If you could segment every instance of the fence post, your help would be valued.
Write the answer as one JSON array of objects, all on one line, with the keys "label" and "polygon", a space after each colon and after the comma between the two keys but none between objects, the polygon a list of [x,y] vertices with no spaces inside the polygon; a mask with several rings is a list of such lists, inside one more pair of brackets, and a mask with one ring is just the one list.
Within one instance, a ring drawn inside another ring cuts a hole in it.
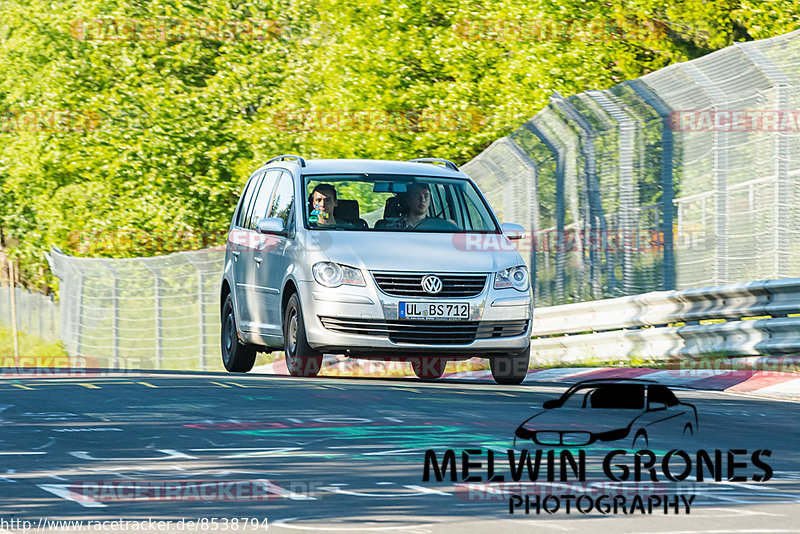
[{"label": "fence post", "polygon": [[151,268],[154,276],[154,301],[155,333],[156,363],[156,369],[162,369],[163,363],[162,329],[161,295],[161,282],[160,277],[157,271]]},{"label": "fence post", "polygon": [[113,279],[110,302],[112,308],[111,313],[112,355],[110,364],[110,368],[115,370],[129,367],[120,365],[121,356],[120,353],[121,336],[120,331],[120,288],[119,284],[120,276],[116,269],[109,262],[104,262],[103,265],[110,273]]},{"label": "fence post", "polygon": [[[48,297],[50,303],[49,307],[50,311],[50,323],[49,321],[50,328],[49,330],[54,333],[54,339],[57,340],[61,339],[61,328],[60,319],[57,323],[56,318],[56,302],[51,293]],[[61,304],[58,300],[58,308],[60,312],[60,309]]]},{"label": "fence post", "polygon": [[27,288],[22,290],[23,295],[23,299],[26,305],[25,308],[27,308],[27,324],[24,326],[28,327],[21,329],[29,333],[34,333],[33,320],[33,294]]},{"label": "fence post", "polygon": [[505,142],[511,154],[519,161],[522,166],[528,170],[527,190],[528,194],[527,201],[529,207],[530,247],[529,255],[530,275],[530,281],[535,303],[537,299],[539,291],[537,279],[537,264],[536,257],[538,232],[540,225],[538,191],[538,166],[518,144],[510,137],[505,137]]},{"label": "fence post", "polygon": [[12,330],[13,350],[15,362],[15,366],[19,368],[19,349],[17,325],[16,300],[15,268],[13,259],[8,259],[8,266],[10,290],[10,302],[11,324]]},{"label": "fence post", "polygon": [[547,133],[535,123],[535,118],[525,123],[524,127],[536,135],[555,156],[556,164],[555,180],[556,184],[556,211],[555,215],[556,223],[556,248],[555,299],[557,304],[564,303],[565,264],[564,235],[565,212],[564,188],[566,156],[564,149],[559,149]]},{"label": "fence post", "polygon": [[[728,283],[728,206],[727,177],[729,164],[728,159],[728,133],[715,127],[712,136],[711,172],[713,179],[713,188],[715,204],[714,217],[714,273],[713,284],[719,285]],[[720,104],[730,100],[710,79],[707,75],[690,61],[683,65],[683,70],[689,77],[708,97],[712,103],[712,111],[717,112],[720,108]]]},{"label": "fence post", "polygon": [[189,262],[197,271],[197,293],[199,321],[199,362],[201,370],[205,371],[208,367],[206,347],[206,335],[207,331],[205,318],[204,287],[205,280],[204,271],[201,266],[201,262],[195,258],[192,253],[185,254],[185,260]]},{"label": "fence post", "polygon": [[[560,96],[556,98],[551,98],[567,117],[578,125],[580,131],[582,151],[585,161],[583,172],[588,206],[588,231],[584,241],[588,246],[590,270],[589,275],[589,281],[592,297],[596,299],[602,298],[602,292],[600,272],[601,262],[593,237],[602,231],[601,235],[605,235],[605,222],[596,170],[596,160],[594,143],[596,134],[592,126],[568,100]],[[612,262],[607,259],[609,275],[609,283],[614,285]],[[606,241],[606,254],[608,255],[607,239]]]},{"label": "fence post", "polygon": [[619,197],[619,224],[622,235],[622,244],[623,258],[622,271],[623,275],[622,288],[623,295],[629,295],[634,293],[633,274],[633,231],[639,226],[634,219],[637,204],[636,199],[636,185],[634,179],[634,168],[633,159],[635,148],[636,125],[633,121],[608,91],[586,91],[617,123],[619,135],[619,162],[618,166],[620,190]]},{"label": "fence post", "polygon": [[[789,177],[789,162],[792,158],[790,151],[790,137],[783,131],[774,132],[775,173],[776,179],[774,213],[774,267],[773,278],[782,278],[790,276],[791,270],[791,234],[789,230],[792,222],[791,212],[789,208],[792,196],[792,182]],[[759,49],[751,45],[743,43],[733,44],[741,51],[761,74],[775,86],[777,110],[788,110],[791,106],[792,83],[788,76],[779,68]]]},{"label": "fence post", "polygon": [[44,298],[41,294],[37,294],[36,298],[37,302],[38,330],[38,335],[41,339],[45,339],[44,322]]},{"label": "fence post", "polygon": [[661,155],[662,216],[662,225],[664,253],[663,263],[664,290],[675,290],[675,266],[673,228],[674,194],[673,178],[674,170],[674,144],[673,125],[670,120],[670,114],[671,110],[661,98],[640,79],[623,82],[628,85],[653,109],[658,113],[662,120]]},{"label": "fence post", "polygon": [[75,351],[77,356],[82,356],[82,331],[83,329],[82,322],[84,299],[84,290],[85,278],[83,274],[81,274],[78,279],[77,290],[78,295],[77,312],[75,318],[76,331],[75,335],[76,345]]}]

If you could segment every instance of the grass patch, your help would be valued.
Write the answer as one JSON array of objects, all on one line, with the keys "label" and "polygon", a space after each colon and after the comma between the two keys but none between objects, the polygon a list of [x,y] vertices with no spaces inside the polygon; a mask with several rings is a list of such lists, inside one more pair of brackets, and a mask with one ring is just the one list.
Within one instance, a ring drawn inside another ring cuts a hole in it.
[{"label": "grass patch", "polygon": [[[67,353],[61,342],[51,342],[23,332],[18,332],[19,353],[21,357],[66,357]],[[11,329],[4,327],[0,327],[0,356],[4,359],[14,357],[13,340]]]}]

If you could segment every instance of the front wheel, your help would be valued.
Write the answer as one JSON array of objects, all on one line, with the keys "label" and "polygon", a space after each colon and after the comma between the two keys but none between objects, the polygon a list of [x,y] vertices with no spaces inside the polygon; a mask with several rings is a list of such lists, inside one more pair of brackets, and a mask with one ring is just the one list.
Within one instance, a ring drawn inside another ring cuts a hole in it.
[{"label": "front wheel", "polygon": [[284,334],[284,348],[287,367],[291,376],[300,377],[312,377],[318,375],[322,362],[322,354],[311,348],[307,341],[303,316],[298,295],[294,292],[288,300],[284,316],[283,330]]},{"label": "front wheel", "polygon": [[440,358],[416,358],[411,361],[413,370],[416,376],[421,379],[427,379],[431,380],[440,378],[444,373],[446,367],[447,361]]},{"label": "front wheel", "polygon": [[251,370],[254,364],[256,356],[256,346],[243,343],[239,340],[233,307],[233,299],[231,294],[227,294],[222,314],[221,351],[224,366],[228,372],[241,372],[245,373]]},{"label": "front wheel", "polygon": [[516,385],[521,384],[527,375],[530,352],[530,347],[526,347],[523,351],[490,357],[490,367],[492,375],[496,383],[503,385]]}]

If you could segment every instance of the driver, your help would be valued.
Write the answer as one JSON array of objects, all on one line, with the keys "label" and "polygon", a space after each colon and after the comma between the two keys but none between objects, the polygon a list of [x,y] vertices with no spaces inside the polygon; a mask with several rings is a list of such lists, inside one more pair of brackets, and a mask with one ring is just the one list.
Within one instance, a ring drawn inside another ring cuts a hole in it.
[{"label": "driver", "polygon": [[414,182],[408,185],[406,195],[406,202],[408,209],[408,213],[398,218],[387,225],[388,228],[395,229],[409,229],[413,228],[428,217],[427,216],[431,201],[431,194],[429,184],[420,182]]},{"label": "driver", "polygon": [[431,201],[431,192],[428,183],[415,182],[410,184],[407,190],[407,197],[408,213],[406,217],[408,225],[413,227],[427,217]]}]

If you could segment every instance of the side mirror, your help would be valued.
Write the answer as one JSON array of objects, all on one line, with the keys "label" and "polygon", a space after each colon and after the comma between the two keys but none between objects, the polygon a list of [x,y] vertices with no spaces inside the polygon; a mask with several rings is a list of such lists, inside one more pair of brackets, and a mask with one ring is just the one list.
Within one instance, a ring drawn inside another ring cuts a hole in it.
[{"label": "side mirror", "polygon": [[260,234],[271,235],[288,236],[288,230],[285,225],[283,219],[277,218],[266,218],[259,221],[256,226],[256,231]]},{"label": "side mirror", "polygon": [[543,404],[543,408],[546,409],[551,409],[559,407],[559,404],[558,399],[552,399],[545,401]]},{"label": "side mirror", "polygon": [[524,227],[518,224],[514,223],[501,223],[501,229],[508,239],[513,240],[517,240],[525,238],[525,231]]}]

